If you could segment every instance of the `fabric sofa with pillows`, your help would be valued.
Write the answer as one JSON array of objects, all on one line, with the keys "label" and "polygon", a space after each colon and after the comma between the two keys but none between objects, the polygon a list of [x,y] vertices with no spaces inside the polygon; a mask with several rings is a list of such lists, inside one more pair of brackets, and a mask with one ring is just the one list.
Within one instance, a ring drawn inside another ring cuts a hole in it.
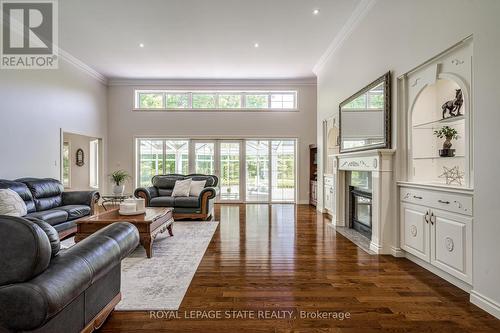
[{"label": "fabric sofa with pillows", "polygon": [[189,174],[191,175],[170,174],[168,175],[157,175],[152,178],[152,186],[145,188],[139,188],[135,190],[135,196],[145,198],[146,206],[155,207],[170,207],[174,209],[174,219],[200,219],[205,220],[212,216],[214,207],[215,198],[218,193],[218,177],[213,175]]},{"label": "fabric sofa with pillows", "polygon": [[125,222],[112,224],[98,231],[70,248],[60,250],[60,241],[57,231],[47,223],[35,218],[26,218],[0,215],[0,332],[67,333],[91,332],[102,324],[121,299],[120,287],[121,281],[121,261],[133,251],[139,243],[139,232],[135,226]]},{"label": "fabric sofa with pillows", "polygon": [[46,222],[55,228],[61,238],[65,237],[76,232],[76,222],[77,220],[94,214],[95,207],[99,198],[99,193],[96,191],[86,191],[64,192],[64,187],[58,180],[47,178],[42,179],[38,178],[22,178],[14,181],[6,180],[0,180],[0,215],[6,215],[22,217],[32,217]]}]

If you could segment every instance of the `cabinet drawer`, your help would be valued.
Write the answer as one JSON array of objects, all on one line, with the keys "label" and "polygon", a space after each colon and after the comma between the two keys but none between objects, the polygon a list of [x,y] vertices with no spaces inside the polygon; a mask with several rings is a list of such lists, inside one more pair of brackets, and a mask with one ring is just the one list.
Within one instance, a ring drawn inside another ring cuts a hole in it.
[{"label": "cabinet drawer", "polygon": [[411,203],[443,210],[456,213],[472,216],[473,214],[473,200],[471,195],[434,190],[430,190],[407,187],[400,187],[400,198],[402,202]]}]

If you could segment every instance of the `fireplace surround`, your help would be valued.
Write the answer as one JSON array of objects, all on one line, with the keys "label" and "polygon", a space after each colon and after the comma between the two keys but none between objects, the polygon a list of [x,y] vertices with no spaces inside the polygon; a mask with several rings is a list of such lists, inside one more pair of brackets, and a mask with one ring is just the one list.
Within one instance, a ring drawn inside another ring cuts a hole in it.
[{"label": "fireplace surround", "polygon": [[393,156],[396,150],[390,149],[376,149],[374,150],[348,153],[344,153],[336,155],[336,168],[334,176],[337,184],[336,191],[336,205],[338,209],[334,218],[332,219],[334,226],[349,227],[349,220],[350,216],[349,201],[350,195],[349,191],[350,181],[346,178],[350,177],[350,172],[357,171],[368,172],[371,176],[371,205],[370,209],[371,213],[371,231],[370,250],[377,254],[391,254],[395,256],[402,256],[403,254],[399,246],[398,235],[399,231],[395,222],[396,210],[397,188],[394,180],[393,167]]}]

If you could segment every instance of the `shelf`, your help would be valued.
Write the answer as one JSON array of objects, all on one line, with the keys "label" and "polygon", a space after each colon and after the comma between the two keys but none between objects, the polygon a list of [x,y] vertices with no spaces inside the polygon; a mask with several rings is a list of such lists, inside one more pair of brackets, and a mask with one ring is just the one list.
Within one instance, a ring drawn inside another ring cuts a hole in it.
[{"label": "shelf", "polygon": [[[461,114],[461,116],[445,118],[446,119],[441,119],[423,123],[415,125],[412,125],[413,129],[426,129],[426,127],[430,125],[445,124],[453,123],[458,122],[465,120],[465,116]],[[432,129],[435,128],[431,126],[427,129]]]},{"label": "shelf", "polygon": [[452,159],[461,158],[465,158],[465,155],[456,155],[452,157],[430,156],[428,157],[414,157],[411,159],[415,160],[436,159]]}]

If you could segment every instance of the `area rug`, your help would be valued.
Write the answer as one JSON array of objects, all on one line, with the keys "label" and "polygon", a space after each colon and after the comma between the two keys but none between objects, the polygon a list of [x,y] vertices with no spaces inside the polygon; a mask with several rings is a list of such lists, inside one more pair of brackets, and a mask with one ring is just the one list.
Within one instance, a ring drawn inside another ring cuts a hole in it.
[{"label": "area rug", "polygon": [[[140,246],[128,257],[122,261],[122,276],[121,281],[122,301],[117,305],[116,310],[178,310],[191,281],[218,226],[218,222],[174,222],[174,236],[170,237],[166,232],[158,235],[153,244],[153,255],[152,259],[147,259],[144,248]],[[72,246],[72,239],[61,242],[64,247]]]}]

